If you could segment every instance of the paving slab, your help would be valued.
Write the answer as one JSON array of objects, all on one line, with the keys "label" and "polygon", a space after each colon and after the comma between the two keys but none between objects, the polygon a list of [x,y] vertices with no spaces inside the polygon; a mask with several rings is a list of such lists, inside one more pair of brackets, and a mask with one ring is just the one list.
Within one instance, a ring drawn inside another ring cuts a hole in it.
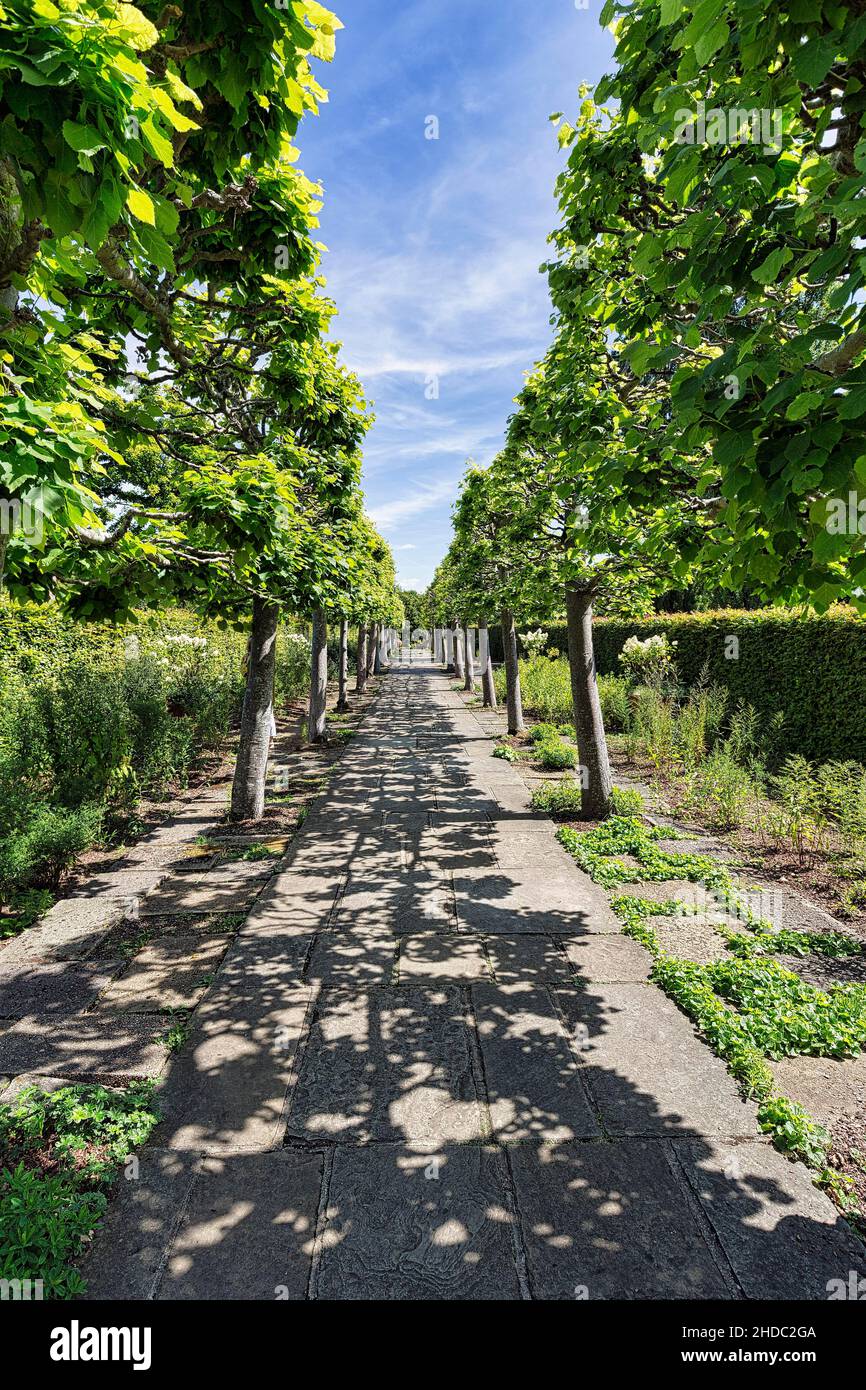
[{"label": "paving slab", "polygon": [[620,1139],[615,1142],[573,1143],[557,1146],[522,1144],[508,1151],[533,1297],[540,1300],[584,1301],[607,1300],[726,1299],[735,1296],[735,1288],[694,1214],[685,1189],[667,1157],[663,1142]]},{"label": "paving slab", "polygon": [[498,1139],[508,1143],[533,1139],[553,1143],[598,1136],[601,1132],[571,1041],[548,991],[543,990],[517,996],[501,992],[495,986],[477,985],[472,988],[493,1132]]},{"label": "paving slab", "polygon": [[120,962],[116,960],[96,963],[81,963],[75,962],[28,964],[6,966],[0,963],[0,1018],[24,1019],[29,1017],[44,1020],[61,1018],[85,1010],[109,983],[120,966]]},{"label": "paving slab", "polygon": [[242,910],[259,893],[272,872],[272,866],[242,862],[200,874],[177,876],[168,880],[144,900],[140,910],[142,916],[180,913],[190,911],[227,913]]},{"label": "paving slab", "polygon": [[202,1160],[170,1249],[156,1297],[161,1301],[235,1300],[298,1301],[307,1297],[323,1168],[322,1154],[282,1151],[260,1154],[234,1154],[229,1157],[208,1156]]},{"label": "paving slab", "polygon": [[[485,938],[485,947],[492,966],[497,987],[504,993],[523,993],[547,986],[572,986],[576,983],[575,974],[562,944],[549,936],[496,934]],[[593,941],[599,938],[585,938]]]},{"label": "paving slab", "polygon": [[27,1020],[16,1023],[0,1036],[0,1074],[16,1075],[25,1072],[77,1079],[144,1076],[158,1076],[166,1063],[166,1048],[158,1039],[165,1030],[165,1021],[132,1017],[125,1018],[76,1015],[55,1022]]},{"label": "paving slab", "polygon": [[571,937],[564,943],[567,956],[579,977],[594,982],[646,982],[649,978],[654,963],[650,953],[637,942],[625,936],[599,936],[579,938]]},{"label": "paving slab", "polygon": [[358,927],[383,927],[394,932],[441,931],[455,931],[457,923],[450,878],[424,871],[416,872],[410,871],[399,875],[350,877],[332,918],[333,927],[337,930]]},{"label": "paving slab", "polygon": [[198,1157],[147,1147],[138,1156],[138,1167],[129,1171],[135,1176],[121,1176],[113,1189],[106,1213],[79,1267],[86,1285],[85,1301],[147,1300],[153,1297],[169,1248],[194,1182]]},{"label": "paving slab", "polygon": [[840,1059],[823,1057],[795,1056],[769,1062],[778,1090],[802,1105],[810,1115],[826,1125],[844,1115],[860,1115],[863,1120],[863,1147],[866,1152],[866,1052],[862,1052],[855,1058]]},{"label": "paving slab", "polygon": [[368,985],[391,985],[396,965],[398,939],[388,928],[374,927],[352,927],[323,932],[316,937],[305,971],[305,979],[329,987],[362,988]]},{"label": "paving slab", "polygon": [[[4,967],[38,961],[80,960],[86,957],[98,947],[123,914],[116,900],[95,900],[78,904],[64,914],[48,915],[16,936],[0,943],[0,962]],[[62,906],[69,909],[69,902],[63,902]]]},{"label": "paving slab", "polygon": [[322,1240],[314,1287],[317,1298],[336,1300],[410,1301],[519,1300],[521,1295],[514,1250],[514,1220],[507,1197],[507,1172],[502,1154],[482,1146],[447,1147],[437,1154],[419,1153],[403,1145],[379,1144],[362,1148],[338,1147],[334,1154]]},{"label": "paving slab", "polygon": [[327,1139],[357,1144],[373,1141],[405,1141],[433,1147],[455,1142],[478,1142],[483,1136],[483,1117],[473,1059],[467,1003],[459,989],[412,989],[379,989],[361,993],[323,992],[319,998],[292,1099],[287,1134],[302,1140]]},{"label": "paving slab", "polygon": [[490,970],[481,940],[455,934],[440,935],[427,932],[400,936],[399,981],[401,985],[409,982],[490,979]]},{"label": "paving slab", "polygon": [[344,881],[344,875],[336,872],[320,873],[309,873],[294,868],[276,874],[269,882],[247,916],[245,926],[250,929],[300,927],[314,931],[327,925]]},{"label": "paving slab", "polygon": [[620,932],[620,925],[609,907],[607,895],[578,870],[567,863],[560,868],[554,865],[548,870],[539,867],[537,871],[502,870],[492,873],[479,872],[474,875],[455,873],[454,886],[459,927],[471,932],[516,934],[525,932],[558,936],[590,932]]},{"label": "paving slab", "polygon": [[165,1148],[222,1154],[273,1149],[283,1141],[287,1092],[293,1079],[295,1054],[304,1030],[312,991],[299,988],[292,980],[248,971],[217,983],[197,1011],[188,1042],[172,1061],[160,1093],[160,1105],[165,1117],[159,1131],[159,1142]]},{"label": "paving slab", "polygon": [[846,1297],[851,1270],[866,1279],[866,1249],[824,1194],[814,1186],[810,1172],[800,1164],[792,1163],[766,1143],[752,1142],[733,1147],[704,1139],[676,1144],[676,1151],[746,1298],[751,1299],[795,1300]]},{"label": "paving slab", "polygon": [[612,1135],[702,1134],[753,1137],[757,1131],[756,1105],[742,1100],[724,1062],[715,1056],[697,1036],[690,1022],[654,984],[590,983],[581,991],[559,991],[556,996],[579,1047],[584,1077],[607,1132]]},{"label": "paving slab", "polygon": [[137,954],[124,975],[108,986],[99,1000],[99,1011],[142,1013],[175,1009],[192,1009],[204,994],[231,940],[229,935],[200,935],[192,937],[166,937],[146,946]]},{"label": "paving slab", "polygon": [[407,868],[434,871],[441,873],[480,868],[496,868],[496,861],[490,838],[490,825],[470,825],[444,826],[426,829],[412,836],[408,836],[404,842],[404,851]]}]

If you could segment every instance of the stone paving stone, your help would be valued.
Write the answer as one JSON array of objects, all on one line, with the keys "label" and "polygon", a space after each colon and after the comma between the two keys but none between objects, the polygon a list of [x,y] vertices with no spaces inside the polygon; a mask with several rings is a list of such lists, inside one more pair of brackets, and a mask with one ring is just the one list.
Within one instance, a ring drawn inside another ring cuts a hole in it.
[{"label": "stone paving stone", "polygon": [[499,867],[504,870],[575,873],[575,865],[555,838],[554,827],[548,819],[534,820],[516,818],[512,820],[498,820],[492,828],[491,843]]},{"label": "stone paving stone", "polygon": [[314,1287],[318,1299],[392,1301],[425,1300],[517,1300],[522,1296],[515,1265],[513,1222],[507,1200],[507,1175],[502,1154],[482,1146],[450,1147],[435,1155],[420,1154],[402,1145],[384,1144],[358,1148],[337,1147],[329,1185],[325,1227]]},{"label": "stone paving stone", "polygon": [[188,911],[215,912],[233,912],[243,909],[260,891],[271,873],[271,866],[263,868],[260,864],[240,862],[199,875],[188,875],[171,879],[147,898],[141,905],[141,916],[168,914]]},{"label": "stone paving stone", "polygon": [[491,961],[496,984],[503,993],[523,993],[546,986],[572,986],[576,983],[573,969],[561,944],[549,937],[543,936],[519,935],[511,937],[504,935],[491,935],[485,939],[487,954]]},{"label": "stone paving stone", "polygon": [[571,1143],[555,1147],[523,1143],[509,1151],[532,1294],[538,1300],[612,1299],[645,1300],[732,1298],[735,1292],[710,1247],[665,1154],[664,1143],[622,1139],[613,1143]]},{"label": "stone paving stone", "polygon": [[482,1114],[473,1067],[469,1022],[464,996],[458,989],[380,989],[360,994],[325,992],[320,996],[291,1103],[288,1136],[306,1140],[327,1139],[359,1144],[379,1140],[416,1142],[434,1147],[453,1142],[474,1142],[482,1138]]},{"label": "stone paving stone", "polygon": [[332,919],[332,924],[335,930],[357,927],[383,927],[395,932],[452,931],[457,928],[451,879],[422,871],[375,878],[368,874],[357,879],[350,877]]},{"label": "stone paving stone", "polygon": [[353,927],[321,933],[316,938],[305,971],[305,979],[329,987],[362,988],[368,985],[391,985],[396,963],[398,938],[385,927]]},{"label": "stone paving stone", "polygon": [[53,1020],[80,1012],[90,1005],[120,967],[120,961],[102,961],[97,964],[69,962],[11,966],[0,965],[0,1017],[21,1019],[27,1017]]},{"label": "stone paving stone", "polygon": [[[861,1052],[857,1057],[845,1059],[804,1056],[788,1057],[768,1062],[780,1092],[801,1104],[811,1116],[826,1124],[843,1115],[859,1115],[866,1118],[866,1053]],[[864,1133],[864,1149],[866,1149],[866,1133]]]},{"label": "stone paving stone", "polygon": [[165,1065],[166,1049],[157,1036],[166,1030],[164,1020],[76,1015],[54,1023],[29,1020],[16,1023],[0,1036],[0,1073],[12,1075],[29,1072],[80,1079],[107,1077],[158,1076]]},{"label": "stone paving stone", "polygon": [[295,868],[275,875],[269,882],[246,918],[246,928],[278,930],[287,926],[314,930],[327,925],[343,882],[343,876],[338,873],[305,873]]},{"label": "stone paving stone", "polygon": [[439,827],[426,829],[415,835],[407,838],[405,845],[405,856],[407,868],[420,868],[433,872],[446,873],[459,870],[496,867],[496,860],[492,850],[489,825],[484,824]]},{"label": "stone paving stone", "polygon": [[322,1154],[283,1151],[261,1154],[236,1154],[229,1157],[204,1157],[171,1247],[157,1296],[160,1301],[227,1299],[237,1300],[296,1301],[306,1297],[312,1259],[323,1166]]},{"label": "stone paving stone", "polygon": [[[79,960],[90,954],[105,939],[112,927],[122,918],[122,909],[116,900],[90,900],[73,903],[69,900],[56,904],[45,917],[13,938],[0,945],[0,965],[7,966],[39,961]],[[66,909],[63,913],[57,913],[58,908]]]},{"label": "stone paving stone", "polygon": [[847,1286],[851,1270],[866,1278],[866,1247],[856,1237],[825,1195],[813,1185],[812,1176],[803,1165],[791,1162],[766,1143],[754,1142],[732,1146],[703,1139],[678,1143],[675,1148],[746,1297],[780,1300],[827,1299],[840,1285]]},{"label": "stone paving stone", "polygon": [[596,936],[584,938],[569,938],[565,945],[566,955],[579,976],[593,982],[646,982],[649,978],[653,963],[650,953],[637,942],[625,936]]},{"label": "stone paving stone", "polygon": [[160,884],[167,876],[167,869],[142,870],[118,868],[112,872],[95,875],[87,879],[69,900],[73,902],[96,897],[123,898],[137,897],[143,898]]},{"label": "stone paving stone", "polygon": [[590,932],[620,932],[620,926],[609,907],[607,895],[571,864],[533,870],[503,870],[493,873],[455,874],[454,883],[458,922],[461,928],[478,933],[543,933],[559,936]]},{"label": "stone paving stone", "polygon": [[145,1300],[152,1298],[172,1239],[195,1180],[197,1156],[174,1153],[157,1148],[145,1148],[138,1156],[138,1178],[118,1180],[102,1222],[80,1265],[86,1288],[84,1299],[88,1301]]},{"label": "stone paving stone", "polygon": [[[233,972],[231,958],[196,1013],[189,1041],[172,1062],[159,1098],[165,1119],[159,1130],[159,1142],[166,1148],[225,1154],[247,1150],[264,1151],[276,1147],[281,1141],[285,1125],[284,1109],[298,1043],[303,1032],[312,991],[298,988],[290,978],[264,976],[257,971]],[[222,982],[225,970],[232,973]]]},{"label": "stone paving stone", "polygon": [[0,1104],[11,1104],[16,1101],[21,1092],[31,1087],[35,1087],[44,1094],[50,1094],[58,1090],[68,1087],[71,1083],[67,1078],[59,1077],[53,1077],[36,1073],[23,1073],[10,1080],[0,1092]]},{"label": "stone paving stone", "polygon": [[145,946],[135,957],[126,973],[105,990],[99,1001],[99,1010],[142,1013],[170,1009],[191,1009],[205,993],[231,939],[228,935],[218,936],[214,934],[206,937],[166,938]]},{"label": "stone paving stone", "polygon": [[458,935],[439,935],[428,933],[400,937],[399,984],[437,980],[452,981],[490,978],[490,971],[485,956],[483,944],[480,940]]},{"label": "stone paving stone", "polygon": [[580,1069],[567,1034],[548,992],[543,990],[515,996],[488,985],[472,986],[491,1117],[495,1136],[508,1143],[534,1138],[552,1143],[600,1135],[600,1129],[581,1078]]},{"label": "stone paving stone", "polygon": [[715,1056],[697,1037],[690,1022],[655,985],[626,983],[591,984],[579,992],[560,991],[557,996],[580,1048],[583,1073],[609,1135],[703,1134],[752,1137],[756,1132],[756,1105],[742,1100],[724,1062]]}]

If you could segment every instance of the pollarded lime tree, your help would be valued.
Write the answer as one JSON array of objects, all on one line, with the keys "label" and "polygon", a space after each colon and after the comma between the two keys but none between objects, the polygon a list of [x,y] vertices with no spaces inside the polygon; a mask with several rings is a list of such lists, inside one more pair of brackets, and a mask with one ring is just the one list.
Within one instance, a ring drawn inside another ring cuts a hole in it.
[{"label": "pollarded lime tree", "polygon": [[[46,519],[40,547],[16,531],[4,556],[11,583],[27,594],[63,579],[80,614],[127,616],[132,604],[166,601],[181,587],[205,607],[235,614],[240,595],[252,614],[252,640],[234,813],[248,815],[261,805],[270,713],[268,664],[280,605],[307,612],[321,605],[342,573],[347,549],[340,531],[357,488],[357,448],[366,423],[360,393],[321,338],[334,307],[321,297],[314,234],[317,190],[295,170],[291,140],[301,115],[322,97],[308,58],[330,58],[337,20],[313,0],[278,7],[258,0],[242,14],[231,4],[132,7],[92,0],[10,4],[0,64],[10,74],[3,90],[0,288],[6,284],[5,367],[12,402],[1,422],[7,497],[20,502],[33,496]],[[270,537],[262,534],[261,492],[277,508]],[[143,480],[138,464],[151,447],[151,474]],[[158,498],[166,472],[172,497],[165,507]],[[117,446],[137,461],[130,470]]]},{"label": "pollarded lime tree", "polygon": [[629,486],[636,450],[641,460],[649,449],[664,381],[640,385],[605,336],[562,323],[548,355],[526,382],[508,432],[512,475],[522,478],[518,544],[526,565],[534,560],[536,590],[547,597],[547,610],[539,608],[539,617],[550,617],[552,608],[565,611],[575,728],[583,772],[582,813],[586,818],[603,819],[611,807],[612,780],[598,688],[592,629],[594,611],[600,603],[606,611],[645,612],[656,594],[692,579],[702,537],[711,521],[706,508],[676,481],[677,469],[660,457],[655,466],[669,473],[668,490],[657,499],[645,500]]},{"label": "pollarded lime tree", "polygon": [[860,3],[825,5],[750,4],[745,0],[709,0],[695,8],[674,0],[634,5],[607,0],[601,20],[615,22],[617,70],[585,98],[577,123],[561,130],[570,157],[558,188],[563,222],[555,238],[560,254],[550,276],[558,311],[571,323],[594,321],[622,346],[625,359],[640,381],[659,373],[668,382],[649,447],[634,452],[629,486],[634,494],[653,503],[667,490],[661,456],[689,459],[694,495],[715,501],[712,525],[702,539],[702,559],[729,588],[759,587],[765,597],[807,602],[821,609],[840,596],[862,603],[866,540],[858,492],[866,483],[863,426],[866,415],[866,331],[862,242],[866,229],[866,153],[862,93],[866,64],[866,23]]},{"label": "pollarded lime tree", "polygon": [[[238,375],[254,370],[249,361],[236,363],[236,326],[259,329],[266,311],[250,304],[243,272],[251,265],[274,280],[312,271],[315,259],[309,228],[315,205],[313,188],[292,170],[290,140],[302,111],[314,108],[322,93],[310,71],[308,56],[330,57],[336,21],[318,4],[294,3],[286,9],[258,2],[243,16],[230,4],[136,7],[104,0],[12,0],[5,6],[0,65],[4,75],[0,116],[0,282],[5,396],[0,420],[2,496],[12,520],[23,510],[29,523],[3,527],[11,582],[18,558],[48,533],[89,524],[92,483],[115,458],[110,452],[110,399],[128,368],[123,338],[138,345],[147,377],[170,372],[187,400],[202,395],[201,411],[235,365]],[[304,308],[285,304],[279,284],[269,285],[273,322],[300,323]]]}]

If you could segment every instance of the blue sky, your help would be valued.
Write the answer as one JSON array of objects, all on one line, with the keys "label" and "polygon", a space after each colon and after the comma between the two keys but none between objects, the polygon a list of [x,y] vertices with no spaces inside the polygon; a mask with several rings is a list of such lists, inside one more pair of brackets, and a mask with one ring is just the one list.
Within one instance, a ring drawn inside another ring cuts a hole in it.
[{"label": "blue sky", "polygon": [[[328,248],[323,267],[340,312],[333,332],[344,342],[344,360],[360,375],[377,417],[365,447],[364,484],[369,512],[394,549],[400,584],[424,588],[450,542],[450,512],[467,458],[487,464],[502,444],[504,426],[525,372],[543,353],[551,337],[546,281],[538,272],[556,216],[553,186],[562,159],[548,117],[553,110],[575,115],[580,82],[594,82],[610,65],[612,38],[597,25],[601,0],[584,9],[567,0],[333,0],[345,28],[338,36],[336,60],[322,73],[331,97],[318,118],[305,119],[298,136],[302,168],[325,187],[320,236]],[[437,118],[439,139],[425,138],[430,116]]]}]

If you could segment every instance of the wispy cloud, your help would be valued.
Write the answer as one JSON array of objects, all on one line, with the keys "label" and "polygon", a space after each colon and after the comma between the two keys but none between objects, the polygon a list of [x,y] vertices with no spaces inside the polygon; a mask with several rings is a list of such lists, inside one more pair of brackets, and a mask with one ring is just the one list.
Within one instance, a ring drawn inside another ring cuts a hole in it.
[{"label": "wispy cloud", "polygon": [[[336,62],[327,75],[332,101],[316,122],[304,122],[300,135],[305,171],[325,184],[322,237],[330,248],[323,267],[340,312],[334,328],[348,364],[358,372],[375,404],[376,423],[367,441],[364,470],[368,509],[382,530],[399,533],[400,553],[412,547],[412,587],[427,582],[450,541],[450,513],[465,458],[486,464],[498,449],[524,373],[544,351],[550,338],[550,303],[540,266],[550,252],[547,239],[557,220],[553,183],[563,160],[546,117],[553,110],[575,111],[578,85],[605,72],[613,40],[597,23],[597,12],[577,10],[568,0],[545,9],[544,25],[525,0],[504,0],[478,7],[451,0],[365,0],[339,37]],[[425,119],[432,113],[439,119],[439,140],[424,139]]]},{"label": "wispy cloud", "polygon": [[375,524],[385,530],[427,511],[444,501],[456,499],[460,478],[456,477],[431,484],[422,485],[409,494],[389,501],[369,509]]}]

